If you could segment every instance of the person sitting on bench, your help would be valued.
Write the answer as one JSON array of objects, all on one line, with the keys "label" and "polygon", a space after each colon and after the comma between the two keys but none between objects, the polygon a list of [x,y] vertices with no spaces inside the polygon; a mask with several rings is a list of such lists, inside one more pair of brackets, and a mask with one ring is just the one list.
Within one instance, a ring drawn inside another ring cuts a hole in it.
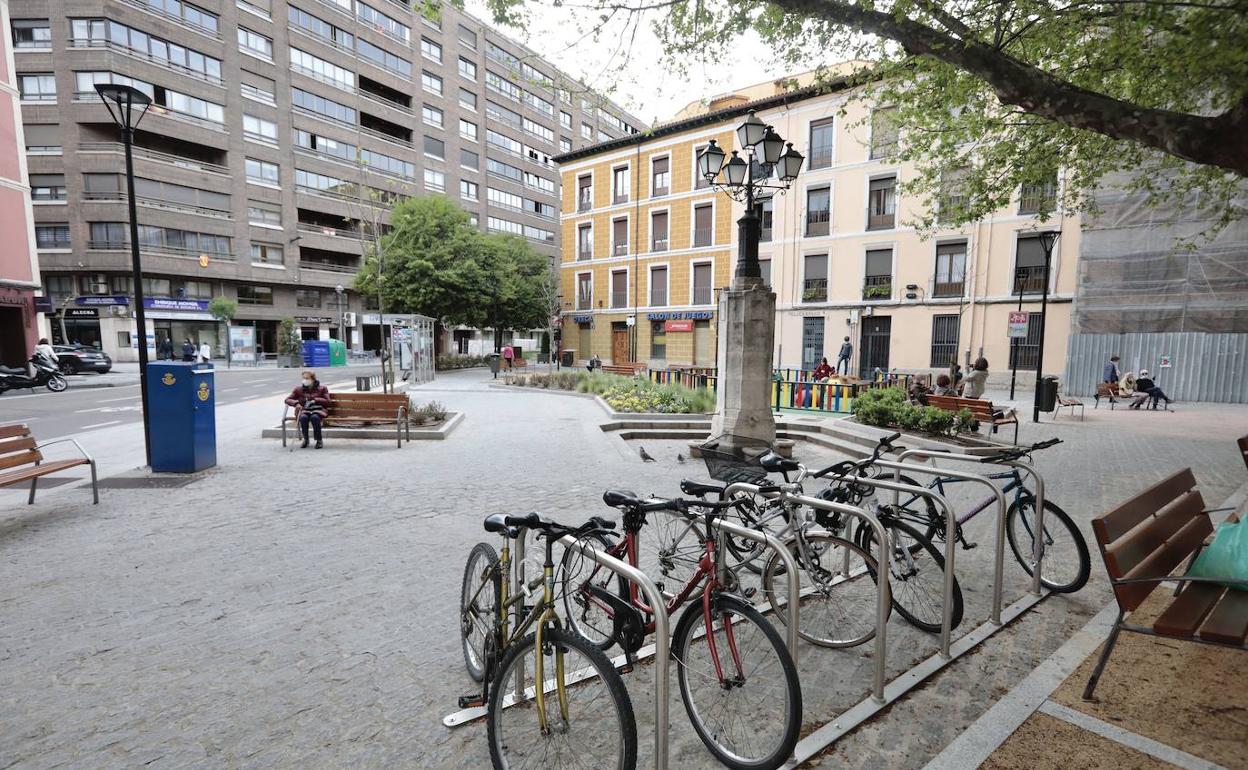
[{"label": "person sitting on bench", "polygon": [[331,402],[328,389],[320,383],[313,371],[305,370],[302,374],[302,383],[294,388],[285,401],[286,404],[295,408],[302,439],[301,448],[307,448],[309,444],[309,425],[313,432],[316,449],[323,448],[322,433],[322,422],[327,414]]},{"label": "person sitting on bench", "polygon": [[933,395],[942,396],[953,396],[955,397],[959,395],[953,385],[950,376],[943,373],[937,376],[935,383],[935,387],[932,391]]},{"label": "person sitting on bench", "polygon": [[1160,389],[1150,377],[1148,369],[1141,369],[1139,376],[1135,382],[1135,399],[1130,406],[1130,408],[1139,410],[1146,400],[1151,399],[1150,409],[1156,409],[1159,401],[1164,400],[1167,406],[1171,404],[1171,399]]}]

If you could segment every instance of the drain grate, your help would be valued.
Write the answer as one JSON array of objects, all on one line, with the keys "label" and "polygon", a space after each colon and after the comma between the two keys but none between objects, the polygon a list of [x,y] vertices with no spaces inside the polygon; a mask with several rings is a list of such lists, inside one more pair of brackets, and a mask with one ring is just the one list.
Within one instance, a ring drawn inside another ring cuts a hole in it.
[{"label": "drain grate", "polygon": [[184,487],[196,481],[200,480],[201,476],[191,475],[178,475],[176,476],[161,476],[111,477],[99,480],[98,484],[100,488],[109,489],[170,489]]}]

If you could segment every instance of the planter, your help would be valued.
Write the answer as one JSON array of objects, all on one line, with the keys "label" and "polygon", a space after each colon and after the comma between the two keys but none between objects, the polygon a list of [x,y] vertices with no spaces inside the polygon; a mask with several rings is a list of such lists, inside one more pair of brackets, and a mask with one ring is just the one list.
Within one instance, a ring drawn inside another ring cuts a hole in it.
[{"label": "planter", "polygon": [[302,356],[297,354],[277,354],[276,359],[278,368],[296,368],[302,366]]}]

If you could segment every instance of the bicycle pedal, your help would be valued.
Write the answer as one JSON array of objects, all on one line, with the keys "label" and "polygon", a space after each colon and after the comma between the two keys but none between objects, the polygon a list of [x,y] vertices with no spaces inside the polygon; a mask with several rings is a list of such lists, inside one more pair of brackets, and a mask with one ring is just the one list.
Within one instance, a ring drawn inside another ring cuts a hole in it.
[{"label": "bicycle pedal", "polygon": [[484,697],[480,694],[476,694],[474,695],[460,696],[458,699],[459,708],[464,709],[484,706],[485,702]]},{"label": "bicycle pedal", "polygon": [[757,589],[754,587],[750,587],[742,590],[741,594],[744,598],[748,599],[752,599],[757,593]]}]

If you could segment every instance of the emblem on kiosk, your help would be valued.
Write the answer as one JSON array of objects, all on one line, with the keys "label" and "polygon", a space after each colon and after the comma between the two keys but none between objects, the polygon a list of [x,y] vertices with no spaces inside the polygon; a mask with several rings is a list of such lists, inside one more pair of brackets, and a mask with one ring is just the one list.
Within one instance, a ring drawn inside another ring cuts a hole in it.
[{"label": "emblem on kiosk", "polygon": [[207,401],[210,395],[208,383],[204,382],[199,385],[197,392],[198,399],[202,402]]},{"label": "emblem on kiosk", "polygon": [[167,372],[162,378],[162,383],[166,385],[172,385],[176,382],[176,378],[172,374]]}]

